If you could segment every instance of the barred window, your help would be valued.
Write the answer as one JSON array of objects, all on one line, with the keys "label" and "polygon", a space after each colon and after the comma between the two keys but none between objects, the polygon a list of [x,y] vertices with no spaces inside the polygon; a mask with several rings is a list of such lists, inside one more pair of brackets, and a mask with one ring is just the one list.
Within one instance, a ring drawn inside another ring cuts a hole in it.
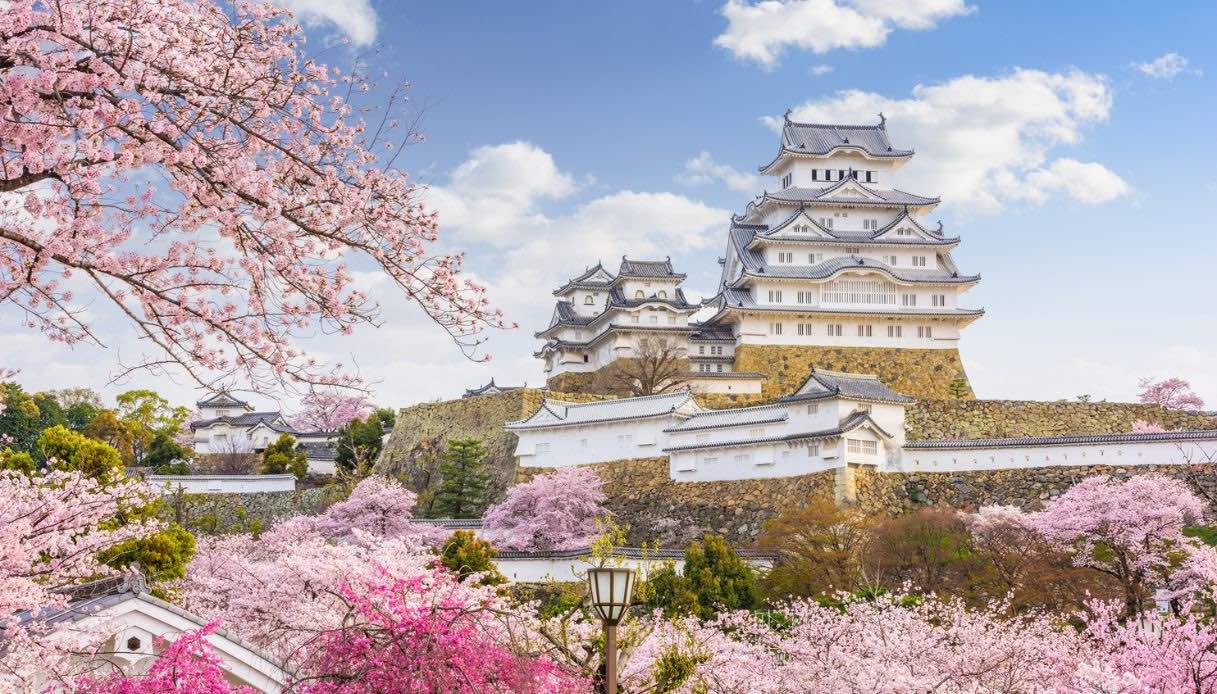
[{"label": "barred window", "polygon": [[847,440],[847,449],[849,453],[868,455],[873,455],[877,454],[877,442],[869,440],[860,440],[851,438]]},{"label": "barred window", "polygon": [[896,288],[894,284],[880,279],[848,279],[842,278],[831,281],[825,286],[824,299],[826,303],[869,304],[896,305]]}]

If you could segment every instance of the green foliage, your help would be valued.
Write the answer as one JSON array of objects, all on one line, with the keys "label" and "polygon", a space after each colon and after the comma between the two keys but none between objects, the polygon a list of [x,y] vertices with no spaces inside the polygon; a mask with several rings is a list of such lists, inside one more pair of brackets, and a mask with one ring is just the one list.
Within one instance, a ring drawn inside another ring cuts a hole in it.
[{"label": "green foliage", "polygon": [[949,383],[947,390],[951,398],[956,399],[965,399],[969,397],[970,389],[966,380],[962,378],[956,378]]},{"label": "green foliage", "polygon": [[391,410],[382,409],[376,411],[365,420],[356,418],[340,429],[336,438],[336,453],[335,464],[337,469],[348,474],[360,474],[360,470],[369,470],[381,452],[385,430],[384,424],[394,416]]},{"label": "green foliage", "polygon": [[5,440],[13,450],[34,453],[37,439],[42,429],[41,422],[41,413],[34,399],[18,384],[11,382],[0,383],[0,402],[5,406],[0,414],[0,440]]},{"label": "green foliage", "polygon": [[153,438],[144,459],[144,464],[153,468],[159,474],[189,474],[189,468],[187,462],[192,456],[192,452],[179,444],[167,432],[158,432]]},{"label": "green foliage", "polygon": [[[652,672],[655,684],[652,691],[656,694],[678,691],[694,674],[698,665],[709,660],[709,654],[691,649],[687,651],[682,649],[678,645],[674,644],[662,651],[654,663]],[[707,691],[702,687],[694,687],[693,691]]]},{"label": "green foliage", "polygon": [[6,448],[0,452],[0,470],[12,470],[28,474],[33,473],[37,466],[35,461],[29,453],[22,451],[16,451]]},{"label": "green foliage", "polygon": [[132,435],[128,427],[118,417],[114,410],[103,409],[94,416],[87,425],[82,433],[89,437],[106,443],[118,451],[124,462],[128,464],[134,464],[134,456],[132,444]]},{"label": "green foliage", "polygon": [[1217,526],[1209,525],[1204,525],[1200,526],[1191,526],[1184,529],[1183,534],[1188,537],[1194,537],[1199,539],[1206,544],[1210,546],[1217,546]]},{"label": "green foliage", "polygon": [[189,410],[184,407],[172,407],[168,400],[154,391],[146,389],[136,389],[119,394],[116,398],[119,419],[125,424],[131,436],[133,458],[136,465],[147,465],[145,458],[156,435],[163,433],[171,437],[176,434],[189,415]]},{"label": "green foliage", "polygon": [[498,553],[488,541],[478,538],[474,532],[469,530],[456,530],[439,551],[441,564],[458,574],[459,580],[463,581],[471,575],[477,573],[483,573],[477,585],[499,585],[505,583],[507,579],[499,572],[493,560]]},{"label": "green foliage", "polygon": [[43,392],[33,394],[32,399],[39,410],[39,428],[44,429],[66,423],[64,410],[53,394]]},{"label": "green foliage", "polygon": [[90,424],[102,410],[98,407],[89,402],[82,401],[70,405],[64,409],[64,424],[73,431],[82,432],[86,430]]},{"label": "green foliage", "polygon": [[669,562],[649,572],[645,581],[639,585],[639,598],[642,603],[652,609],[661,609],[667,617],[676,617],[697,614],[699,610],[698,597],[688,580],[676,571],[674,563]]},{"label": "green foliage", "polygon": [[170,523],[163,529],[151,535],[131,539],[109,547],[98,555],[101,562],[116,569],[138,566],[150,583],[161,583],[186,578],[186,568],[194,554],[195,548],[194,536],[176,523]]},{"label": "green foliage", "polygon": [[37,440],[37,454],[54,469],[79,471],[86,475],[104,483],[114,479],[121,474],[123,462],[118,452],[107,444],[70,430],[60,424],[44,430]]},{"label": "green foliage", "polygon": [[749,565],[741,559],[732,547],[720,536],[707,534],[701,542],[693,542],[685,553],[684,577],[697,597],[698,617],[709,618],[720,609],[754,609],[761,604],[755,573]]},{"label": "green foliage", "polygon": [[297,479],[302,479],[307,473],[308,467],[306,454],[302,451],[296,449],[296,441],[291,435],[283,433],[272,443],[265,448],[263,452],[260,474],[281,474],[290,472],[295,475]]},{"label": "green foliage", "polygon": [[448,441],[448,450],[439,467],[441,478],[440,486],[429,505],[429,512],[433,517],[474,518],[480,517],[488,504],[487,493],[489,478],[486,463],[486,452],[483,448],[480,440],[469,438],[455,438]]}]

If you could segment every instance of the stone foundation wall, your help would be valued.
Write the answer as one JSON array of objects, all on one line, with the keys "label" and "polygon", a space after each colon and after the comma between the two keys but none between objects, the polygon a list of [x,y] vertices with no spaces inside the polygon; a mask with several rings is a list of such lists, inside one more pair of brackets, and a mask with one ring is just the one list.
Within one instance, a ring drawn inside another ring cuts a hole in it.
[{"label": "stone foundation wall", "polygon": [[297,515],[316,515],[340,498],[332,488],[318,487],[287,492],[269,492],[226,494],[197,494],[177,493],[164,497],[161,515],[164,519],[176,521],[193,533],[206,535],[251,531],[257,527],[268,528],[276,522]]},{"label": "stone foundation wall", "polygon": [[734,368],[738,371],[755,371],[768,375],[762,386],[762,399],[769,400],[791,393],[800,386],[810,373],[813,366],[828,370],[878,375],[881,380],[896,391],[919,398],[947,399],[953,397],[950,388],[953,381],[961,380],[966,389],[963,397],[972,398],[972,392],[958,349],[912,349],[810,346],[742,345],[736,347]]},{"label": "stone foundation wall", "polygon": [[[800,506],[813,497],[833,494],[834,476],[829,472],[782,479],[717,482],[677,483],[669,479],[667,458],[649,458],[590,465],[602,479],[608,499],[607,506],[619,523],[630,525],[629,538],[630,543],[656,542],[665,547],[681,547],[709,532],[723,535],[733,543],[748,544],[755,540],[765,520],[787,508]],[[539,468],[521,468],[517,479],[524,481],[549,470]]]},{"label": "stone foundation wall", "polygon": [[983,400],[922,400],[906,410],[906,432],[911,440],[950,438],[992,438],[1120,433],[1130,432],[1136,419],[1158,424],[1168,429],[1196,430],[1217,428],[1217,417],[1174,410],[1165,410],[1159,406],[1134,403],[1095,402]]},{"label": "stone foundation wall", "polygon": [[1055,498],[1082,479],[1095,475],[1108,475],[1121,478],[1153,472],[1184,480],[1203,498],[1207,499],[1213,511],[1217,513],[1217,465],[1203,464],[1184,466],[1077,466],[1031,469],[941,473],[880,473],[870,469],[857,468],[853,471],[858,505],[869,513],[896,514],[927,506],[941,506],[966,509],[995,504],[1019,506],[1025,510],[1040,510],[1048,500]]}]

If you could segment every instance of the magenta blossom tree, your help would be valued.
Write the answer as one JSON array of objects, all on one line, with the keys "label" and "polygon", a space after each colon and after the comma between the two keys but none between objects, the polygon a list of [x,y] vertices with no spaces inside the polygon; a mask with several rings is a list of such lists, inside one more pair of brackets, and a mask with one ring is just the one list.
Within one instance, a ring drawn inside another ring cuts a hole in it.
[{"label": "magenta blossom tree", "polygon": [[[1106,476],[1093,476],[1083,480],[1049,503],[1044,510],[1031,516],[1029,525],[1051,542],[1072,553],[1074,563],[1112,576],[1124,587],[1126,617],[1142,614],[1152,588],[1168,586],[1172,575],[1179,567],[1181,557],[1214,553],[1213,549],[1183,534],[1185,527],[1200,521],[1207,514],[1207,505],[1184,482],[1159,474],[1147,473],[1134,476],[1124,481]],[[1188,564],[1198,568],[1209,563],[1193,561]]]},{"label": "magenta blossom tree", "polygon": [[369,263],[464,347],[473,349],[483,328],[503,325],[501,314],[489,308],[482,288],[460,277],[461,256],[436,253],[437,217],[420,203],[416,186],[395,165],[400,146],[412,136],[398,129],[399,90],[381,113],[367,114],[353,98],[371,89],[367,81],[307,59],[301,49],[306,39],[288,11],[266,3],[222,0],[11,0],[0,15],[0,187],[0,281],[0,296],[27,324],[58,342],[100,341],[86,315],[106,301],[157,353],[131,366],[178,367],[205,386],[238,379],[261,385],[350,383],[297,347],[297,336],[322,330],[346,333],[377,318],[379,308],[355,283],[349,263]]},{"label": "magenta blossom tree", "polygon": [[294,415],[292,422],[296,429],[303,431],[335,432],[353,420],[365,418],[372,410],[373,406],[366,396],[360,393],[350,393],[327,390],[323,391],[312,391],[301,399],[301,411]]},{"label": "magenta blossom tree", "polygon": [[165,645],[147,672],[142,675],[129,675],[115,674],[105,678],[82,677],[74,683],[72,691],[78,694],[255,694],[255,690],[249,687],[234,687],[226,679],[221,665],[222,661],[205,638],[216,630],[218,624],[213,622],[199,629],[184,633]]},{"label": "magenta blossom tree", "polygon": [[595,533],[595,519],[608,514],[603,504],[606,499],[599,476],[592,469],[581,467],[566,467],[537,477],[529,482],[509,488],[503,501],[489,508],[482,519],[485,532],[493,543],[501,547],[524,550],[571,549],[585,547]]},{"label": "magenta blossom tree", "polygon": [[418,496],[396,480],[380,476],[371,476],[359,482],[345,500],[335,503],[319,516],[300,516],[287,522],[300,524],[332,540],[354,540],[359,532],[377,538],[403,539],[433,545],[443,542],[449,534],[439,527],[414,522],[413,518]]},{"label": "magenta blossom tree", "polygon": [[543,657],[518,654],[487,631],[479,605],[421,601],[415,596],[427,592],[433,582],[451,580],[449,576],[418,576],[389,583],[375,583],[357,588],[343,584],[340,593],[351,607],[340,628],[323,633],[307,647],[309,671],[303,691],[312,694],[362,694],[366,692],[451,692],[455,694],[479,694],[483,692],[510,692],[519,694],[562,693],[588,690],[587,683],[567,674]]},{"label": "magenta blossom tree", "polygon": [[1156,404],[1168,409],[1188,409],[1195,410],[1204,407],[1204,400],[1192,391],[1190,383],[1178,377],[1172,377],[1156,381],[1147,377],[1139,380],[1138,384],[1141,389],[1138,395],[1139,401],[1146,404]]}]

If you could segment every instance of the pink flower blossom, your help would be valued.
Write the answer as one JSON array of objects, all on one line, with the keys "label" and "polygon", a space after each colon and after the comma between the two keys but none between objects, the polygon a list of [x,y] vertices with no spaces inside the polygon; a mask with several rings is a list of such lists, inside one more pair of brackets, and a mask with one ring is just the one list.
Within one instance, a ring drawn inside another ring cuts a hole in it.
[{"label": "pink flower blossom", "polygon": [[580,467],[566,467],[537,477],[529,482],[509,488],[503,501],[489,508],[483,518],[485,532],[492,543],[505,548],[528,550],[573,549],[587,546],[595,531],[595,519],[608,513],[603,505],[606,497],[602,490],[600,477],[591,469]]},{"label": "pink flower blossom", "polygon": [[1142,378],[1138,383],[1141,390],[1138,395],[1140,402],[1148,404],[1156,404],[1168,409],[1187,409],[1196,410],[1204,407],[1204,400],[1192,391],[1190,384],[1186,381],[1177,377],[1171,377],[1157,382],[1149,378]]}]

